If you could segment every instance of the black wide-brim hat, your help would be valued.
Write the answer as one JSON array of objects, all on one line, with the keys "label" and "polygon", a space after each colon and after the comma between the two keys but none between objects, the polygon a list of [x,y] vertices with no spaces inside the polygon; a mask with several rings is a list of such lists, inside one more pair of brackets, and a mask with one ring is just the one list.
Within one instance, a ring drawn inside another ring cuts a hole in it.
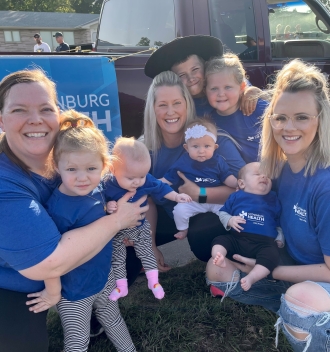
[{"label": "black wide-brim hat", "polygon": [[155,76],[164,71],[170,70],[174,64],[184,61],[188,57],[192,55],[196,55],[202,58],[206,61],[213,57],[222,56],[223,50],[222,42],[218,38],[204,35],[192,35],[194,36],[179,37],[157,49],[150,57],[146,63],[144,71],[147,76],[153,79]]}]

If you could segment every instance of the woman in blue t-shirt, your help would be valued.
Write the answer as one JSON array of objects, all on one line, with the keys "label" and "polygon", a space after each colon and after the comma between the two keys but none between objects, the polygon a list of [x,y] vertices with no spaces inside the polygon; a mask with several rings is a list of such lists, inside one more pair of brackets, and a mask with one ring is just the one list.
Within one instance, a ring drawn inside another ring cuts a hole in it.
[{"label": "woman in blue t-shirt", "polygon": [[[152,155],[152,167],[150,173],[157,178],[162,178],[177,160],[186,152],[183,146],[184,142],[184,132],[187,126],[195,117],[194,103],[186,87],[175,73],[166,70],[155,77],[148,92],[144,117],[144,141]],[[209,259],[211,251],[211,243],[214,237],[226,232],[216,215],[209,213],[194,216],[191,220],[188,236],[189,244],[196,257],[204,261]],[[152,206],[147,216],[152,228],[152,232],[156,238],[153,245],[159,245],[170,242],[174,239],[173,235],[177,232],[172,213],[175,202],[166,201],[158,204],[157,210]],[[179,191],[183,192],[181,188],[189,184],[188,188],[193,192],[188,193],[194,201],[223,204],[234,189],[224,186],[201,188],[181,174],[184,184],[179,187]],[[227,134],[223,133],[218,136],[217,144],[220,146],[216,150],[226,161],[232,173],[237,176],[238,170],[245,164],[235,144]],[[155,247],[154,251],[158,260],[160,270],[166,270],[161,253]],[[158,212],[157,230],[155,218],[157,218],[156,211]]]},{"label": "woman in blue t-shirt", "polygon": [[0,83],[0,128],[4,131],[0,138],[0,344],[2,352],[48,352],[48,339],[46,327],[46,317],[47,311],[36,314],[30,311],[26,305],[27,293],[44,290],[44,280],[60,276],[88,261],[101,251],[118,231],[125,228],[138,225],[141,214],[147,211],[148,207],[139,207],[145,201],[145,197],[135,203],[127,203],[132,194],[128,193],[119,202],[119,212],[108,217],[104,217],[86,226],[66,232],[62,236],[43,206],[59,183],[59,179],[48,181],[45,177],[48,158],[59,130],[59,114],[55,84],[47,78],[41,70],[25,70],[12,73],[4,78]]},{"label": "woman in blue t-shirt", "polygon": [[207,269],[208,283],[223,291],[227,288],[228,296],[245,303],[261,305],[278,313],[279,317],[276,326],[282,330],[295,351],[327,351],[330,323],[330,238],[329,234],[330,222],[330,119],[330,104],[327,86],[327,78],[317,69],[294,59],[278,73],[271,102],[264,115],[262,134],[261,162],[268,175],[276,181],[276,188],[282,207],[280,222],[287,244],[287,249],[296,265],[279,266],[271,273],[276,282],[264,279],[253,285],[247,295],[237,283],[256,264],[253,260],[236,255],[233,257],[247,265],[228,265],[224,271],[215,270],[209,262]]}]

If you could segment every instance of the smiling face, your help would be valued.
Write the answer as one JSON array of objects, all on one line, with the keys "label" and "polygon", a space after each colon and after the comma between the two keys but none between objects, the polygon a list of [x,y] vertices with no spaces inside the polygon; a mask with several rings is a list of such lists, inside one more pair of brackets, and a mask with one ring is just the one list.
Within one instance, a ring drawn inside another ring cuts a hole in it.
[{"label": "smiling face", "polygon": [[114,163],[112,172],[116,179],[120,187],[128,191],[136,191],[136,189],[144,185],[146,180],[146,176],[150,169],[151,165],[150,158],[145,160],[135,161],[131,159],[126,157],[122,157],[122,161],[118,161]]},{"label": "smiling face", "polygon": [[57,169],[56,168],[62,179],[62,183],[59,188],[60,191],[65,194],[71,196],[83,196],[88,194],[97,187],[100,181],[104,167],[102,160],[101,155],[93,152],[82,151],[80,152],[70,152],[61,154],[58,162]]},{"label": "smiling face", "polygon": [[185,85],[188,89],[192,97],[196,98],[204,96],[204,91],[203,93],[204,85],[204,64],[197,55],[191,55],[187,60],[182,63],[177,64],[173,66],[171,70],[179,76],[181,80]]},{"label": "smiling face", "polygon": [[210,136],[206,135],[200,138],[190,138],[184,146],[184,147],[187,151],[188,152],[191,159],[201,162],[208,160],[213,156],[214,152],[218,147],[218,146]]},{"label": "smiling face", "polygon": [[180,87],[176,86],[165,86],[157,88],[155,95],[155,99],[154,108],[157,122],[161,130],[161,132],[164,138],[178,136],[181,140],[187,117],[187,105],[185,100],[182,94]]},{"label": "smiling face", "polygon": [[238,109],[239,105],[239,100],[242,93],[245,87],[245,83],[240,84],[236,81],[234,76],[231,72],[227,70],[222,71],[217,73],[210,74],[207,78],[206,91],[206,95],[210,105],[217,110],[218,114],[225,116],[232,114]]},{"label": "smiling face", "polygon": [[0,128],[6,132],[6,136],[9,146],[14,154],[27,165],[33,165],[36,161],[45,162],[54,144],[55,139],[59,129],[59,110],[55,102],[54,96],[48,87],[43,83],[31,82],[33,83],[20,83],[11,87],[4,101],[4,105],[0,115]]},{"label": "smiling face", "polygon": [[[283,129],[272,129],[274,138],[279,146],[285,153],[289,163],[291,166],[295,165],[294,168],[298,170],[302,168],[306,163],[306,151],[314,139],[317,132],[319,122],[318,118],[310,119],[310,123],[303,129],[297,129],[293,124],[291,118]],[[302,91],[294,93],[285,92],[280,95],[274,105],[274,114],[282,114],[291,117],[303,114],[311,116],[317,116],[318,112],[317,105],[313,93],[306,91]]]},{"label": "smiling face", "polygon": [[260,163],[255,162],[244,165],[244,169],[243,176],[238,179],[238,185],[240,189],[252,194],[265,195],[269,193],[272,187],[272,183],[270,179],[264,174],[260,172]]}]

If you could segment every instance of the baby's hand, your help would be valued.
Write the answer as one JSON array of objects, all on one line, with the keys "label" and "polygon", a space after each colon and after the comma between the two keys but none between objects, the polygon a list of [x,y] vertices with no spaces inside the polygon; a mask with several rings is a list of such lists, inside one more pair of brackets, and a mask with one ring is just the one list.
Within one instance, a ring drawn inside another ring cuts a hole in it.
[{"label": "baby's hand", "polygon": [[107,203],[107,207],[106,205],[107,211],[107,212],[111,214],[111,213],[116,212],[117,208],[118,208],[117,203],[116,201],[110,201],[108,202]]},{"label": "baby's hand", "polygon": [[245,229],[238,224],[245,224],[246,222],[247,221],[239,216],[233,216],[229,219],[228,224],[228,226],[232,228],[238,232],[240,232],[244,230]]},{"label": "baby's hand", "polygon": [[283,248],[284,247],[284,243],[283,242],[279,240],[275,240],[276,244],[277,244],[278,248]]},{"label": "baby's hand", "polygon": [[37,297],[34,299],[30,300],[26,302],[26,305],[34,305],[29,308],[30,312],[31,311],[35,313],[38,313],[46,310],[53,306],[59,302],[61,298],[61,293],[59,292],[58,294],[54,295],[50,295],[45,288],[44,290],[39,292],[28,294],[27,297]]},{"label": "baby's hand", "polygon": [[190,202],[192,201],[192,198],[188,195],[184,193],[178,193],[175,198],[175,200],[177,203],[181,203]]}]

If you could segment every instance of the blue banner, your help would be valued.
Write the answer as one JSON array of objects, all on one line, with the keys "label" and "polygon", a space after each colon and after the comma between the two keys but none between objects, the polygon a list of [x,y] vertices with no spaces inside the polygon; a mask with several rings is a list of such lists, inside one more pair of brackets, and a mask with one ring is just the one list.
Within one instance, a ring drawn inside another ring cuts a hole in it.
[{"label": "blue banner", "polygon": [[101,129],[110,141],[114,141],[116,137],[122,134],[120,113],[117,83],[114,63],[109,61],[107,57],[93,56],[19,56],[14,55],[12,56],[0,56],[1,61],[0,74],[0,80],[5,76],[15,71],[25,69],[41,68],[56,84],[58,96],[58,102],[61,110],[74,109],[85,114],[93,119],[96,126]]}]

